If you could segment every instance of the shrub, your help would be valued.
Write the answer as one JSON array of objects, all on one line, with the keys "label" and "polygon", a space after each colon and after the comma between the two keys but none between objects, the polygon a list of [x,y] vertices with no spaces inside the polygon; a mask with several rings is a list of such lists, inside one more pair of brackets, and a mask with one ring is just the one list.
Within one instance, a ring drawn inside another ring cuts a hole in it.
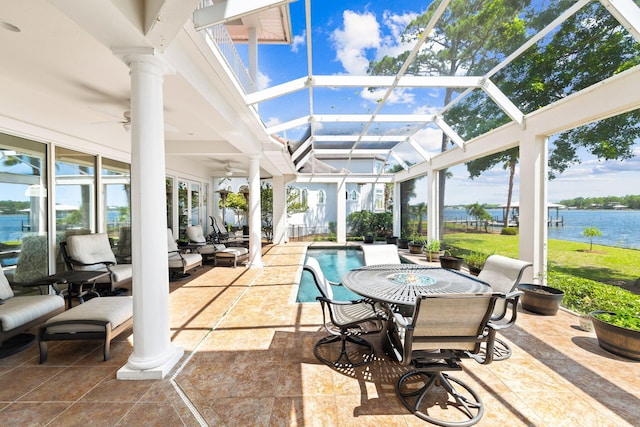
[{"label": "shrub", "polygon": [[474,268],[481,270],[484,266],[485,262],[489,255],[485,253],[477,252],[472,252],[463,256],[463,257],[469,268]]},{"label": "shrub", "polygon": [[561,305],[580,314],[586,314],[598,310],[608,311],[616,313],[616,325],[638,330],[640,311],[640,297],[623,289],[591,280],[556,272],[549,272],[547,285],[562,290],[565,294]]},{"label": "shrub", "polygon": [[517,235],[518,233],[518,229],[514,227],[503,227],[501,230],[501,234],[504,235]]}]

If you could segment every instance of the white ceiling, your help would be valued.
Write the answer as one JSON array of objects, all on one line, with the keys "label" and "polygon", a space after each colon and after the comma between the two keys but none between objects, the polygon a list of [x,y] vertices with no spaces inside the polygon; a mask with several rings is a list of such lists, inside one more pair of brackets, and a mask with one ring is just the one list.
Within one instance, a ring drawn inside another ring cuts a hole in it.
[{"label": "white ceiling", "polygon": [[[219,70],[213,69],[212,57],[205,57],[210,49],[190,24],[183,29],[198,1],[174,0],[155,3],[160,10],[158,17],[170,15],[175,23],[142,36],[141,10],[133,8],[136,3],[121,1],[80,2],[64,0],[30,0],[0,2],[0,20],[16,26],[22,31],[14,33],[0,26],[0,50],[3,64],[0,68],[0,130],[39,140],[49,140],[64,145],[102,153],[118,159],[129,160],[130,136],[121,123],[130,103],[129,69],[112,51],[121,47],[153,46],[158,53],[162,48],[175,73],[166,75],[164,87],[166,151],[169,165],[171,157],[183,157],[194,165],[193,169],[206,176],[220,169],[220,160],[234,160],[240,169],[248,169],[248,159],[240,153],[261,153],[265,144],[272,146],[256,116],[248,110],[240,96],[233,97],[234,83]],[[261,160],[263,177],[287,171],[286,156],[271,152]],[[168,37],[163,34],[172,34],[174,40],[167,46],[153,44]]]}]

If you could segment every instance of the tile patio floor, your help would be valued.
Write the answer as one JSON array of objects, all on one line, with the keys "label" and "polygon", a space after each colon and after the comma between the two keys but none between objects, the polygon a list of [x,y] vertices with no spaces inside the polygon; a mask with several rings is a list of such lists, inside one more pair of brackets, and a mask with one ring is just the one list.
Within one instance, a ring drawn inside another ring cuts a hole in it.
[{"label": "tile patio floor", "polygon": [[[410,426],[427,424],[407,412],[395,396],[395,383],[404,368],[385,360],[375,336],[368,336],[378,347],[378,359],[366,366],[340,372],[318,362],[311,351],[315,342],[324,335],[319,304],[295,304],[295,293],[306,244],[291,243],[264,247],[264,270],[203,267],[188,281],[171,283],[170,309],[173,344],[185,348],[185,356],[167,379],[155,381],[116,381],[115,374],[131,353],[131,335],[125,332],[113,343],[111,360],[103,363],[101,346],[93,342],[50,342],[48,362],[39,366],[37,345],[9,358],[0,359],[0,426],[50,425],[55,426],[198,426]],[[453,374],[467,381],[485,401],[486,413],[478,426],[640,426],[640,364],[614,356],[598,347],[594,334],[577,330],[577,318],[563,310],[551,318],[520,312],[517,325],[501,334],[515,349],[512,358],[485,366],[466,359],[463,372]]]}]

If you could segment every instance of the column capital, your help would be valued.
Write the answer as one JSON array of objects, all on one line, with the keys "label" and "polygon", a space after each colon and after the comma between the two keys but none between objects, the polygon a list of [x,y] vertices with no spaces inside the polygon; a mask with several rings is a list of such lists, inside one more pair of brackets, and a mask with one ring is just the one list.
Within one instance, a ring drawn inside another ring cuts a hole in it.
[{"label": "column capital", "polygon": [[116,57],[120,58],[130,69],[134,64],[148,65],[154,69],[159,69],[162,74],[171,74],[175,72],[174,68],[161,56],[156,51],[153,47],[129,47],[127,48],[114,48],[112,51]]}]

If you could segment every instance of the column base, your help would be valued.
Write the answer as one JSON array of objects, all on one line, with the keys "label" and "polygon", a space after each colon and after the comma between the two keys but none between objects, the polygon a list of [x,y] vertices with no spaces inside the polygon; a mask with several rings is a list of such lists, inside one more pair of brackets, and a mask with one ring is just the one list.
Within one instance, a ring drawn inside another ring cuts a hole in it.
[{"label": "column base", "polygon": [[173,352],[166,362],[159,366],[153,368],[141,370],[130,368],[126,365],[119,369],[116,376],[117,380],[157,380],[162,379],[170,372],[183,356],[185,350],[181,347],[175,347]]}]

